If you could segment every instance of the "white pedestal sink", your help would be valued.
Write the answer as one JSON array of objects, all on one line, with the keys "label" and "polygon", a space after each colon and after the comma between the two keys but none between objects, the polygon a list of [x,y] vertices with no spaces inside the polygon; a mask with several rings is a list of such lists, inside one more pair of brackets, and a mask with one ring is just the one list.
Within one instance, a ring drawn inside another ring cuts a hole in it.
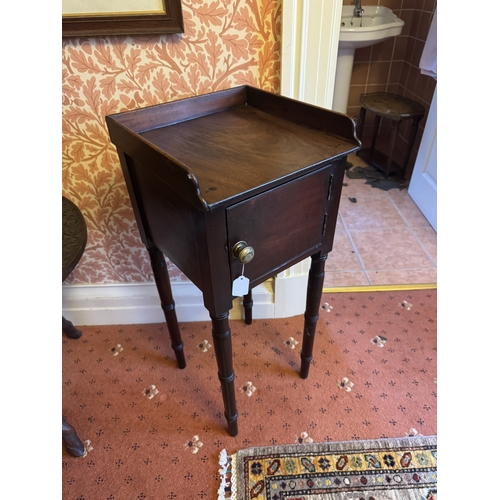
[{"label": "white pedestal sink", "polygon": [[346,113],[355,49],[374,45],[401,33],[404,21],[400,19],[389,9],[385,7],[375,6],[363,7],[364,11],[361,17],[353,17],[354,6],[343,6],[341,19],[340,36],[333,101],[333,110],[342,113]]}]

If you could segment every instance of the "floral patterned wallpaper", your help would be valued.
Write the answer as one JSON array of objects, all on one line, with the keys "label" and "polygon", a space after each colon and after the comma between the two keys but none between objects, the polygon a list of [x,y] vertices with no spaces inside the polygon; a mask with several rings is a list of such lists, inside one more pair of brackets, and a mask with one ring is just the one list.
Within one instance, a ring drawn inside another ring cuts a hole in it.
[{"label": "floral patterned wallpaper", "polygon": [[[62,105],[62,194],[74,202],[82,212],[87,223],[88,239],[85,253],[66,283],[81,284],[153,282],[148,255],[140,239],[115,147],[110,142],[105,121],[106,115],[247,84],[279,93],[280,42],[281,38],[281,0],[182,0],[185,33],[181,35],[78,38],[63,38]],[[187,279],[169,262],[169,272],[172,280]]]}]

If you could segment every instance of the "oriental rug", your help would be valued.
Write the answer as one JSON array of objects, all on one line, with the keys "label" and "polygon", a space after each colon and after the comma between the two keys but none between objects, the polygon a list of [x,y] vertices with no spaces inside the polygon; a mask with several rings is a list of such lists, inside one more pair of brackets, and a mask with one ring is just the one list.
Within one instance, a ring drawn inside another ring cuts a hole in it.
[{"label": "oriental rug", "polygon": [[249,448],[239,451],[228,458],[224,449],[219,459],[221,480],[217,500],[428,500],[437,500],[437,436],[416,436],[396,439],[363,440]]}]

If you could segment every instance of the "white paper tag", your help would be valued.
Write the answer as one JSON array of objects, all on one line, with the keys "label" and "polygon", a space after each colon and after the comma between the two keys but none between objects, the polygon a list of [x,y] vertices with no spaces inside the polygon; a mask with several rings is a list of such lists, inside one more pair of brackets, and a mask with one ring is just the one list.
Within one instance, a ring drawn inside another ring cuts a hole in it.
[{"label": "white paper tag", "polygon": [[248,294],[249,288],[249,279],[246,277],[242,275],[234,280],[233,282],[232,289],[232,295],[236,297],[240,297],[245,295]]}]

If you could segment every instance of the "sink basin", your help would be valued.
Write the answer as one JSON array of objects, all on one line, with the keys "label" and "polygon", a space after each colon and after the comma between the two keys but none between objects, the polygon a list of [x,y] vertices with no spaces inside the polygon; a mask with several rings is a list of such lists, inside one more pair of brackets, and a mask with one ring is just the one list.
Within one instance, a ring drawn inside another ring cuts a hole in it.
[{"label": "sink basin", "polygon": [[405,22],[398,18],[389,8],[377,6],[363,6],[364,12],[361,17],[354,17],[354,6],[343,6],[342,10],[337,62],[335,81],[334,85],[333,110],[342,113],[346,113],[350,88],[350,84],[355,50],[361,48],[374,45],[392,37],[400,35]]},{"label": "sink basin", "polygon": [[400,34],[404,25],[404,21],[400,19],[388,8],[379,6],[370,6],[364,7],[364,12],[360,18],[353,16],[354,7],[350,6],[343,6],[342,11],[340,34],[340,40],[339,44],[340,48],[350,48],[355,49],[369,46],[383,41],[389,38]]}]

